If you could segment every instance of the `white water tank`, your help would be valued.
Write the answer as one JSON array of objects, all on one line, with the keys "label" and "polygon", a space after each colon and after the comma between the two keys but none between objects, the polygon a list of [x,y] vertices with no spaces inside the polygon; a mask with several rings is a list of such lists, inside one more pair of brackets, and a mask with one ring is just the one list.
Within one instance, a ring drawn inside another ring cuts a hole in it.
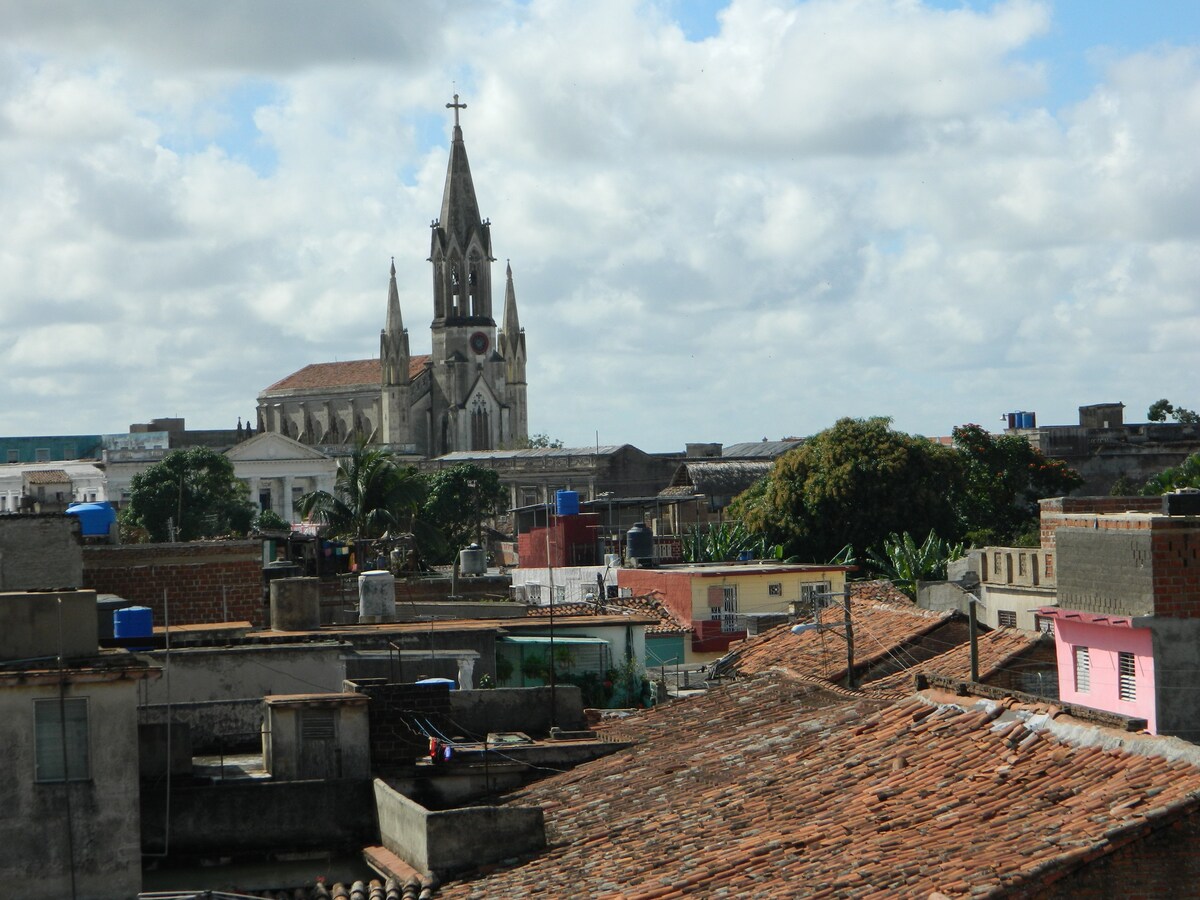
[{"label": "white water tank", "polygon": [[358,579],[359,601],[359,624],[372,624],[395,621],[396,614],[395,597],[395,578],[390,572],[382,570],[374,570],[361,573]]}]

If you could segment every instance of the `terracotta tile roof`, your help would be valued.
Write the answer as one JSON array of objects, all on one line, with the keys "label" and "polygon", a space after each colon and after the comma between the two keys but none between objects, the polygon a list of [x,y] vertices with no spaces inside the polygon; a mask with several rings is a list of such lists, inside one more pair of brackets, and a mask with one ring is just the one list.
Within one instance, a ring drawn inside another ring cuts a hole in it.
[{"label": "terracotta tile roof", "polygon": [[[629,614],[653,617],[659,620],[657,624],[647,626],[645,630],[646,635],[660,634],[664,635],[690,633],[693,629],[679,620],[660,600],[661,594],[656,591],[644,596],[619,598],[598,603],[584,602],[556,603],[554,609],[556,616],[571,616],[624,615]],[[550,613],[549,605],[531,605],[527,609],[527,617],[548,617]]]},{"label": "terracotta tile roof", "polygon": [[[862,689],[868,693],[898,697],[912,694],[915,673],[928,673],[968,682],[971,673],[969,644],[960,644],[931,659],[864,685]],[[1018,658],[1044,643],[1054,643],[1051,635],[1011,628],[1004,628],[981,634],[977,642],[980,680],[985,682],[1009,668]]]},{"label": "terracotta tile roof", "polygon": [[[886,582],[851,583],[852,623],[855,635],[855,667],[880,661],[896,653],[897,649],[945,623],[954,614],[950,612],[935,612],[919,608],[906,596]],[[731,668],[743,675],[751,675],[777,668],[793,675],[807,675],[836,682],[846,675],[845,643],[840,629],[831,629],[834,633],[814,631],[797,635],[792,633],[789,625],[781,625],[731,647]],[[822,621],[840,623],[843,617],[841,607],[829,607],[822,612]]]},{"label": "terracotta tile roof", "polygon": [[[381,367],[379,358],[310,364],[266,388],[262,394],[284,391],[356,387],[361,385],[376,387],[381,384]],[[410,356],[409,377],[414,379],[429,365],[431,357],[427,355]]]},{"label": "terracotta tile roof", "polygon": [[70,483],[70,478],[65,470],[56,469],[30,471],[25,473],[25,478],[28,484],[51,484]]},{"label": "terracotta tile roof", "polygon": [[438,888],[438,897],[563,897],[798,896],[852,898],[1009,895],[1048,884],[1200,807],[1200,774],[1195,747],[1169,739],[1120,735],[1034,707],[927,693],[885,707],[867,699],[837,703],[826,693],[775,673],[731,683],[692,700],[676,702],[625,718],[619,728],[644,740],[635,747],[539,782],[509,798],[517,806],[540,805],[546,817],[547,851],[497,870],[460,875]]}]

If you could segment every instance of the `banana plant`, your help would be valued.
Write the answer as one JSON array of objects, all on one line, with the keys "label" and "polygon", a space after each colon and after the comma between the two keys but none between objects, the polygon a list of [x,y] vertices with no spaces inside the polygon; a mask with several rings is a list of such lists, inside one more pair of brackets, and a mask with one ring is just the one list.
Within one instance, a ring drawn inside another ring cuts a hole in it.
[{"label": "banana plant", "polygon": [[891,581],[895,587],[915,600],[918,582],[945,579],[948,562],[964,556],[964,547],[962,543],[950,544],[939,537],[931,530],[923,542],[919,545],[908,531],[899,535],[893,531],[883,542],[881,548],[867,550],[868,566],[878,575]]}]

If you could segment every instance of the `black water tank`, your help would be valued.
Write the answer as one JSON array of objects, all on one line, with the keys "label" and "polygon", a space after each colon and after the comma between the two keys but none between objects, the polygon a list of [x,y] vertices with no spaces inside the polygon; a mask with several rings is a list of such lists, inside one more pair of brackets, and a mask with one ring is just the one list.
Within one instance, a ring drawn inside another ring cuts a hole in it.
[{"label": "black water tank", "polygon": [[627,533],[626,557],[631,561],[639,561],[652,562],[654,557],[654,550],[653,533],[644,524],[639,522],[633,525]]}]

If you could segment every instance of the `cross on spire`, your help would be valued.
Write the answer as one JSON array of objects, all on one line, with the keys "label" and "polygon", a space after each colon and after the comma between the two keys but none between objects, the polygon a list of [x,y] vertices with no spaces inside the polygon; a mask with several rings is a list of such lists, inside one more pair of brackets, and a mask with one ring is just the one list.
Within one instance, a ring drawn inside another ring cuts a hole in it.
[{"label": "cross on spire", "polygon": [[453,103],[446,104],[446,108],[454,108],[455,126],[459,128],[459,110],[467,108],[467,104],[463,103],[459,103],[459,96],[456,92],[453,96]]}]

